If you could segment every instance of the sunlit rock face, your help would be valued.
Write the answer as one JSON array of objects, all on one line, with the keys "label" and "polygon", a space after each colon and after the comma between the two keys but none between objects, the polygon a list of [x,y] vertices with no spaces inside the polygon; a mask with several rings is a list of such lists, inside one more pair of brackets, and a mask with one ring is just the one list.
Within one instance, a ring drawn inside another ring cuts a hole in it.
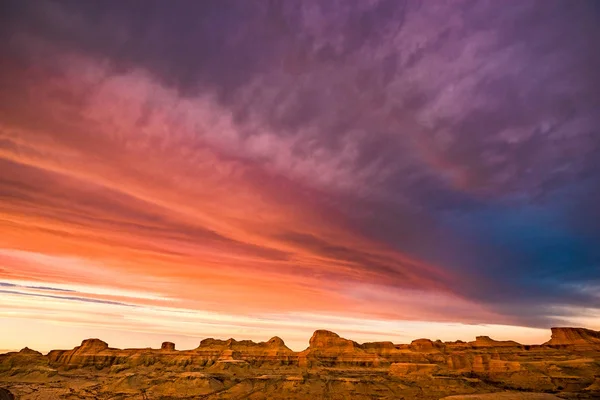
[{"label": "sunlit rock face", "polygon": [[77,350],[78,352],[83,353],[87,353],[92,354],[100,352],[109,348],[107,343],[101,340],[97,339],[88,339],[84,340]]},{"label": "sunlit rock face", "polygon": [[477,336],[475,341],[468,343],[475,347],[517,347],[522,345],[514,341],[498,341],[491,338],[487,336]]},{"label": "sunlit rock face", "polygon": [[324,330],[316,330],[309,341],[309,346],[308,351],[314,355],[321,355],[324,357],[336,357],[344,355],[362,352],[359,344],[350,340],[342,338],[338,335],[336,333]]},{"label": "sunlit rock face", "polygon": [[161,350],[168,351],[175,351],[175,344],[171,342],[163,342],[161,346]]},{"label": "sunlit rock face", "polygon": [[333,332],[322,330],[316,330],[310,340],[308,349],[300,353],[298,357],[298,363],[302,366],[314,366],[321,365],[325,366],[344,365],[366,365],[377,366],[387,361],[377,353],[365,351],[358,343],[341,337]]},{"label": "sunlit rock face", "polygon": [[302,352],[293,352],[278,336],[259,343],[248,340],[203,339],[197,348],[189,350],[176,350],[174,343],[164,342],[159,349],[145,348],[117,349],[98,339],[89,339],[71,350],[54,350],[46,355],[30,349],[0,355],[0,387],[4,387],[23,400],[76,397],[84,399],[117,397],[122,398],[185,399],[255,398],[258,394],[269,399],[342,398],[371,399],[374,393],[381,399],[413,398],[438,399],[446,396],[484,394],[491,400],[490,393],[498,393],[498,399],[550,399],[544,394],[557,393],[563,398],[590,399],[600,398],[600,344],[597,340],[599,332],[581,328],[553,328],[551,344],[523,346],[513,341],[497,341],[483,336],[471,342],[445,342],[417,339],[408,344],[396,344],[390,341],[359,344],[329,331],[317,330],[309,340],[309,346]]},{"label": "sunlit rock face", "polygon": [[410,346],[414,351],[425,352],[432,352],[437,350],[437,348],[431,340],[427,339],[419,339],[412,341]]},{"label": "sunlit rock face", "polygon": [[551,328],[552,335],[550,340],[544,344],[548,345],[600,345],[600,332],[582,328],[560,327]]},{"label": "sunlit rock face", "polygon": [[124,360],[128,354],[123,351],[115,349],[110,349],[107,343],[98,339],[88,339],[83,341],[81,345],[71,350],[56,350],[52,351],[48,354],[48,358],[51,365],[62,366],[68,368],[76,368],[93,366],[100,369]]}]

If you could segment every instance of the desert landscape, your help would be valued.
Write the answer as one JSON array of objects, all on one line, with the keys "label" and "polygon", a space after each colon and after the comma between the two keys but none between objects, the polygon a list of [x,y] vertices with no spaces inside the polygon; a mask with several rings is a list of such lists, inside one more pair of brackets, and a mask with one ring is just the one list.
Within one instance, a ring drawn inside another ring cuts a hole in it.
[{"label": "desert landscape", "polygon": [[402,400],[600,400],[600,39],[600,0],[0,0],[0,400],[377,399]]},{"label": "desert landscape", "polygon": [[202,340],[196,349],[178,351],[174,343],[166,342],[158,349],[117,349],[98,339],[88,339],[72,350],[53,350],[46,355],[28,348],[0,355],[0,398],[25,400],[50,399],[360,399],[411,399],[484,400],[521,399],[525,400],[576,399],[600,399],[600,332],[582,328],[552,328],[551,340],[541,345],[522,345],[513,341],[497,341],[486,336],[479,336],[471,342],[418,339],[406,345],[387,342],[357,343],[326,330],[315,331],[306,350],[299,352],[291,351],[280,338],[274,337],[266,342],[208,339]]}]

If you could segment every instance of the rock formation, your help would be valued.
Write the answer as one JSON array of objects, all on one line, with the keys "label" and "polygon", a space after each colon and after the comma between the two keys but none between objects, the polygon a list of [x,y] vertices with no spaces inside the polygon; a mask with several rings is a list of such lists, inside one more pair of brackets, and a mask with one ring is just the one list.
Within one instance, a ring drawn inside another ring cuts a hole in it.
[{"label": "rock formation", "polygon": [[98,339],[88,339],[83,341],[81,345],[71,350],[54,350],[48,353],[48,358],[51,364],[63,366],[69,368],[73,368],[90,366],[94,366],[98,368],[103,368],[114,364],[117,360],[117,355],[113,349],[109,349],[108,344]]},{"label": "rock formation", "polygon": [[234,339],[220,340],[211,338],[202,340],[200,344],[194,351],[195,357],[206,360],[207,363],[222,361],[221,355],[225,352],[235,355],[236,359],[243,361],[248,361],[257,364],[269,363],[276,364],[288,364],[294,361],[296,357],[295,353],[285,345],[282,339],[274,337],[266,342],[257,343],[247,340],[238,341]]},{"label": "rock formation", "polygon": [[460,394],[525,391],[530,398],[538,391],[559,393],[563,398],[591,399],[600,397],[600,332],[582,328],[553,328],[550,341],[542,345],[522,345],[513,341],[497,341],[485,336],[479,336],[472,342],[446,342],[417,339],[408,344],[388,342],[357,343],[326,330],[315,330],[305,351],[293,352],[278,336],[259,343],[247,340],[203,339],[196,349],[178,350],[173,342],[164,342],[159,349],[117,349],[98,339],[87,339],[72,350],[54,350],[45,355],[28,348],[0,355],[0,384],[23,400],[50,398],[145,398],[149,399],[222,398],[244,398],[254,396],[262,398],[380,398],[384,399],[407,398],[437,399],[441,397]]},{"label": "rock formation", "polygon": [[418,340],[413,340],[410,345],[411,349],[415,351],[426,352],[431,352],[436,351],[439,347],[438,343],[434,345],[434,344],[431,340],[427,339],[416,339]]},{"label": "rock formation", "polygon": [[29,347],[26,347],[21,350],[18,352],[22,355],[27,356],[42,356],[42,353],[39,352],[28,348]]},{"label": "rock formation", "polygon": [[494,340],[487,336],[477,336],[475,342],[469,342],[469,344],[475,347],[517,347],[522,345],[514,341],[500,341]]},{"label": "rock formation", "polygon": [[161,350],[168,351],[175,351],[175,344],[171,342],[163,342],[161,346]]},{"label": "rock formation", "polygon": [[560,327],[551,328],[551,339],[544,345],[595,345],[600,346],[600,332],[582,328]]},{"label": "rock formation", "polygon": [[300,353],[298,357],[300,365],[304,366],[321,365],[333,366],[334,365],[368,365],[375,366],[380,364],[384,360],[378,354],[365,351],[359,344],[351,340],[342,338],[335,333],[324,330],[316,330],[310,339],[308,349]]}]

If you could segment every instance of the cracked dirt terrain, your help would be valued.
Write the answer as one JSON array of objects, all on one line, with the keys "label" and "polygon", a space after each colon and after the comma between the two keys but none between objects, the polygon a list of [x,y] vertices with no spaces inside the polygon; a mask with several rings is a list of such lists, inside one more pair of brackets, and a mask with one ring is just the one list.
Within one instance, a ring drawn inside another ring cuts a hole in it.
[{"label": "cracked dirt terrain", "polygon": [[55,350],[45,355],[31,349],[0,355],[0,400],[87,399],[383,399],[509,400],[600,399],[600,332],[579,328],[552,328],[552,340],[542,345],[524,345],[511,341],[497,341],[483,336],[471,342],[446,342],[418,339],[409,344],[382,342],[359,344],[328,331],[315,331],[308,348],[301,352],[293,352],[277,336],[266,342],[206,339],[194,350],[177,351],[173,343],[164,342],[161,349],[115,349],[99,339],[88,339],[72,350]]}]

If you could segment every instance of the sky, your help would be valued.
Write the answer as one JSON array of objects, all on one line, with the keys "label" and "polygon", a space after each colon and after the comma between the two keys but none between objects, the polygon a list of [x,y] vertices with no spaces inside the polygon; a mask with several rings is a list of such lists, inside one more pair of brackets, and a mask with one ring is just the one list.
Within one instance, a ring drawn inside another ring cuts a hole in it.
[{"label": "sky", "polygon": [[360,342],[383,340],[405,343],[417,338],[473,340],[478,334],[536,344],[549,340],[551,326],[581,326],[600,330],[600,6],[593,0],[420,1],[416,0],[273,0],[138,1],[7,0],[0,8],[0,349],[34,348],[42,351],[77,346],[84,338],[99,337],[115,347],[158,347],[163,340],[175,341],[178,348],[195,348],[203,337],[267,340],[277,334],[294,350],[304,350],[314,329],[328,329]]}]

